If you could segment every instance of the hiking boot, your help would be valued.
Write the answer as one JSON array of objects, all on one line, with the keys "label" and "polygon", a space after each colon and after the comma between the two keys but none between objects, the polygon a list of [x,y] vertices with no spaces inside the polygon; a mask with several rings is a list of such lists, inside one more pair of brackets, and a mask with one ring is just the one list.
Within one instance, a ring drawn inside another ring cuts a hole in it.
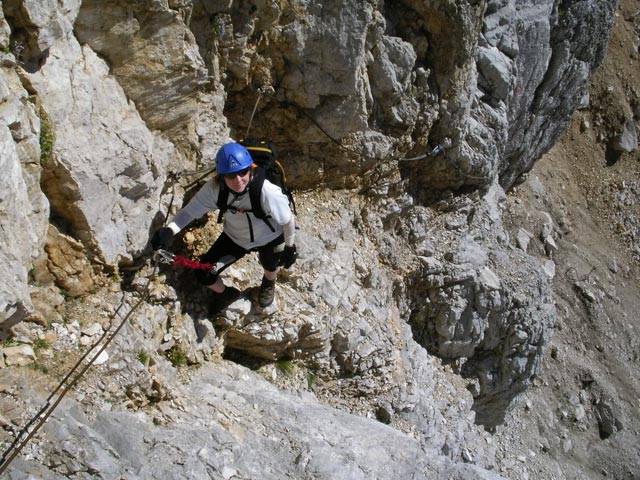
[{"label": "hiking boot", "polygon": [[210,313],[215,314],[226,308],[239,298],[241,294],[240,290],[234,287],[227,286],[222,293],[214,293],[209,308]]},{"label": "hiking boot", "polygon": [[275,279],[270,281],[263,277],[261,285],[259,290],[258,297],[258,302],[261,308],[265,308],[269,306],[273,303],[274,299],[275,291]]}]

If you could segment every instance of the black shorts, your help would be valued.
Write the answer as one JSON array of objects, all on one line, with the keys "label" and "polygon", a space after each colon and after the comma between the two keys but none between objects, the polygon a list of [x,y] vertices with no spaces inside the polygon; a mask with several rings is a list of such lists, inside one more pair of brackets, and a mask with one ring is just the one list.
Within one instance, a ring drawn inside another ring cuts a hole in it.
[{"label": "black shorts", "polygon": [[284,234],[269,243],[265,245],[248,251],[234,242],[224,231],[207,252],[199,260],[203,263],[210,263],[215,266],[211,271],[197,270],[196,275],[199,282],[205,285],[211,285],[215,283],[220,273],[233,264],[252,251],[258,251],[259,261],[264,269],[272,272],[276,270],[280,262],[284,249]]}]

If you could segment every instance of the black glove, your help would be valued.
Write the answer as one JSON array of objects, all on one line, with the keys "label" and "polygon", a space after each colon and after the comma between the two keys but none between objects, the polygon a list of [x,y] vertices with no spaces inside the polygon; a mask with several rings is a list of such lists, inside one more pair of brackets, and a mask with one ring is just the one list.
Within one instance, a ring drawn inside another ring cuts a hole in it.
[{"label": "black glove", "polygon": [[298,255],[297,254],[297,250],[295,245],[291,246],[285,246],[280,262],[280,265],[287,269],[291,267],[296,260]]},{"label": "black glove", "polygon": [[168,227],[162,227],[155,232],[151,239],[151,245],[153,250],[166,249],[168,248],[171,242],[172,238],[174,234],[172,229]]}]

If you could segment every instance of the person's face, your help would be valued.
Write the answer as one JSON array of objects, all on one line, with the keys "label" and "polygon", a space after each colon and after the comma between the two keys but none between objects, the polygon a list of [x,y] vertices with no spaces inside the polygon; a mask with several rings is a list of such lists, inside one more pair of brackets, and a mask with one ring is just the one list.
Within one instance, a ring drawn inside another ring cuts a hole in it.
[{"label": "person's face", "polygon": [[241,171],[227,174],[224,175],[224,180],[228,188],[233,191],[237,193],[241,193],[245,190],[250,179],[250,168],[246,168]]}]

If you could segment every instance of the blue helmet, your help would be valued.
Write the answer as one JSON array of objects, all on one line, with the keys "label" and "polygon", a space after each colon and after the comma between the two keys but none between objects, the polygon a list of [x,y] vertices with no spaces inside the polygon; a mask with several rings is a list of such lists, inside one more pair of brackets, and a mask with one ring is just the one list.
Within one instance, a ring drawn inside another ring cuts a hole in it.
[{"label": "blue helmet", "polygon": [[223,175],[229,173],[237,172],[251,166],[253,162],[251,155],[245,147],[236,142],[232,142],[223,145],[219,150],[216,156],[216,173]]}]

